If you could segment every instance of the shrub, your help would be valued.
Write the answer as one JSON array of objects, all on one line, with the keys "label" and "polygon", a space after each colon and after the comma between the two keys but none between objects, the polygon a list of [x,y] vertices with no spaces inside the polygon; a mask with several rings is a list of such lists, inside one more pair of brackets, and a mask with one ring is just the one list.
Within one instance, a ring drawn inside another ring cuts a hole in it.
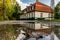
[{"label": "shrub", "polygon": [[37,20],[45,20],[45,18],[37,18]]},{"label": "shrub", "polygon": [[21,18],[23,19],[19,19],[22,20],[35,20],[35,18]]}]

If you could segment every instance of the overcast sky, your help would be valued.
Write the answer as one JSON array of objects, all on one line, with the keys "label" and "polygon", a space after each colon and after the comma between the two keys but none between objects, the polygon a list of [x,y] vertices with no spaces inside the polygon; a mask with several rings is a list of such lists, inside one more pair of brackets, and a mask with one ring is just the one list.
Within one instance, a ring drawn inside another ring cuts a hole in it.
[{"label": "overcast sky", "polygon": [[[25,6],[30,6],[28,5],[32,4],[36,2],[36,0],[16,0],[19,4],[21,6],[21,10],[23,10],[23,9],[27,7]],[[41,2],[45,4],[50,6],[50,4],[51,0],[38,0]],[[54,0],[55,2],[55,6],[60,0]]]}]

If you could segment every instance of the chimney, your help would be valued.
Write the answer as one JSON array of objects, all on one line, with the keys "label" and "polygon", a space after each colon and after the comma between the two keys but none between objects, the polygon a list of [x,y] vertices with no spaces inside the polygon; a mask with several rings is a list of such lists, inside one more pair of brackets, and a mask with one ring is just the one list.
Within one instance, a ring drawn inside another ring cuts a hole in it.
[{"label": "chimney", "polygon": [[36,2],[39,2],[39,0],[36,0]]}]

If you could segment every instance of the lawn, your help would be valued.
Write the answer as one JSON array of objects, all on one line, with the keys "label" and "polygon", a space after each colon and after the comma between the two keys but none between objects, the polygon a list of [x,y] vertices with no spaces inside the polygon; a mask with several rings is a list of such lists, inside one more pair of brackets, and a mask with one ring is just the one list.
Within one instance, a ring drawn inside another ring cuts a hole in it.
[{"label": "lawn", "polygon": [[39,20],[42,21],[50,21],[48,22],[52,21],[56,22],[60,22],[60,19],[50,19],[52,20],[48,19],[46,20]]}]

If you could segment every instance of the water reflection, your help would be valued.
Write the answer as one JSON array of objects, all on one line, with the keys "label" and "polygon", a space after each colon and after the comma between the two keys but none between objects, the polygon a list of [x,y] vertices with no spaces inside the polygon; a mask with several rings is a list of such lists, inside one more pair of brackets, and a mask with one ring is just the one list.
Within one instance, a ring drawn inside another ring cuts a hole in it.
[{"label": "water reflection", "polygon": [[54,32],[60,39],[60,26],[55,26],[54,28]]},{"label": "water reflection", "polygon": [[15,39],[18,35],[19,34],[17,30],[18,30],[19,25],[0,25],[0,40],[9,40],[7,39],[11,40],[15,40]]},{"label": "water reflection", "polygon": [[[46,33],[50,31],[53,30],[54,32],[57,35],[57,37],[59,37],[60,38],[60,26],[55,26],[54,27],[50,25],[47,24],[41,24],[36,22],[29,22],[25,24],[19,24],[17,25],[16,23],[15,25],[0,25],[0,40],[8,40],[9,39],[9,40],[15,40],[18,36],[20,34],[20,30],[24,30],[26,32],[26,35],[28,35],[28,32],[31,33],[31,35],[30,36],[32,37],[32,33],[31,32],[37,32],[38,31],[38,32],[41,32],[42,29],[44,29],[43,32],[44,32],[45,29],[47,29],[48,31]],[[41,30],[40,29],[41,29]],[[49,29],[49,30],[48,29]],[[28,38],[28,37],[27,38]]]}]

